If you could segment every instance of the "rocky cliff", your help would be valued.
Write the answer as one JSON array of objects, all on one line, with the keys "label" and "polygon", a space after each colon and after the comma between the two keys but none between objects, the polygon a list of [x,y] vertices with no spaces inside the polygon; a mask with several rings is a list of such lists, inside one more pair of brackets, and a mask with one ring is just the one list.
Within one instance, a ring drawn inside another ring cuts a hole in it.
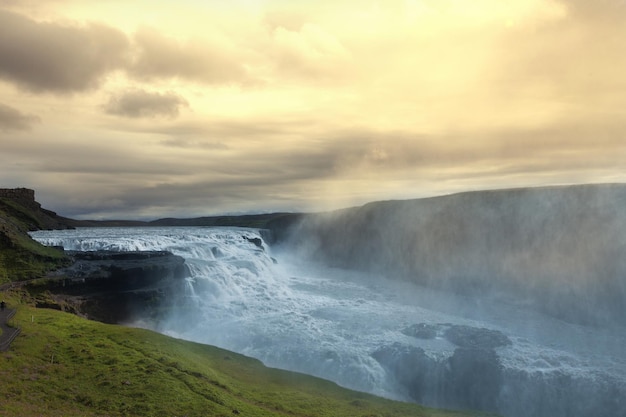
[{"label": "rocky cliff", "polygon": [[[35,199],[35,191],[25,188],[0,189],[0,285],[11,286],[22,281],[29,281],[27,287],[35,297],[39,306],[63,309],[84,315],[97,320],[112,323],[122,322],[129,319],[138,311],[147,316],[159,313],[170,300],[169,295],[184,291],[184,278],[189,275],[184,259],[166,252],[64,252],[62,248],[45,247],[31,239],[27,232],[44,229],[65,229],[73,226],[71,219],[62,218],[52,211],[44,209]],[[40,279],[47,274],[47,278]]]},{"label": "rocky cliff", "polygon": [[31,292],[37,294],[38,306],[65,309],[85,316],[92,319],[109,323],[119,323],[129,321],[136,315],[153,318],[167,310],[167,306],[176,301],[178,295],[183,294],[185,289],[185,278],[190,275],[183,258],[167,252],[120,252],[98,251],[96,252],[66,252],[73,261],[71,266],[60,269],[49,275],[47,280],[34,282],[28,287]]},{"label": "rocky cliff", "polygon": [[69,261],[62,252],[53,248],[47,248],[39,244],[30,238],[27,232],[32,230],[56,228],[68,228],[59,219],[54,212],[41,208],[41,205],[34,200],[34,191],[26,189],[0,189],[0,284],[34,278],[42,276],[48,271],[68,263]]},{"label": "rocky cliff", "polygon": [[43,208],[35,199],[35,191],[31,189],[23,188],[8,189],[0,188],[0,208],[10,212],[11,216],[18,220],[30,230],[63,229],[71,228],[70,219],[58,216],[56,212]]},{"label": "rocky cliff", "polygon": [[516,302],[527,302],[556,317],[575,322],[626,322],[626,185],[591,185],[475,192],[426,199],[372,203],[361,207],[305,217],[291,229],[289,244],[313,259],[340,267],[362,270],[435,288],[469,294],[504,297]]}]

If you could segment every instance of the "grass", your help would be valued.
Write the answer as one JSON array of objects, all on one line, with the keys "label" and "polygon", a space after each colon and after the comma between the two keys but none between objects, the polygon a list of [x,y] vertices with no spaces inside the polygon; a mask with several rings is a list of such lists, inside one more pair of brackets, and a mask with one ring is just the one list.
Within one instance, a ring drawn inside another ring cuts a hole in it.
[{"label": "grass", "polygon": [[68,262],[63,252],[57,249],[44,246],[35,241],[26,232],[41,224],[37,213],[24,207],[9,199],[0,198],[0,284],[43,276],[49,270],[60,267]]},{"label": "grass", "polygon": [[28,279],[32,277],[40,277],[53,268],[58,267],[66,263],[66,259],[62,253],[51,248],[50,254],[42,254],[26,250],[23,247],[19,248],[12,248],[0,250],[0,284]]},{"label": "grass", "polygon": [[53,310],[39,309],[23,304],[16,292],[7,301],[14,306],[18,304],[18,311],[11,324],[21,327],[22,331],[9,350],[0,354],[0,416],[231,416],[235,414],[247,416],[406,416],[457,417],[471,415],[423,408],[417,405],[391,401],[341,388],[334,383],[301,374],[267,368],[257,360],[214,347],[175,339],[149,331],[89,321],[73,315]]}]

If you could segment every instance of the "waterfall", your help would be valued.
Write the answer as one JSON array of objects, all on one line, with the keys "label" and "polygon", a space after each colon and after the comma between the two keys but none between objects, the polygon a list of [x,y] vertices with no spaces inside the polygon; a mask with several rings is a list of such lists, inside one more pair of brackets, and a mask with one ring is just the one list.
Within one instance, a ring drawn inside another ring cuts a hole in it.
[{"label": "waterfall", "polygon": [[81,228],[74,230],[33,232],[31,236],[45,245],[62,246],[68,250],[166,250],[185,258],[191,274],[181,301],[173,305],[159,321],[141,320],[134,324],[177,337],[217,346],[258,358],[267,365],[306,373],[332,380],[346,387],[387,397],[449,408],[480,408],[510,417],[556,417],[617,416],[626,408],[626,359],[623,354],[626,343],[626,330],[622,327],[600,327],[567,322],[525,306],[393,280],[380,273],[369,273],[326,266],[303,259],[288,248],[267,247],[258,230],[234,228],[164,227],[160,228]]}]

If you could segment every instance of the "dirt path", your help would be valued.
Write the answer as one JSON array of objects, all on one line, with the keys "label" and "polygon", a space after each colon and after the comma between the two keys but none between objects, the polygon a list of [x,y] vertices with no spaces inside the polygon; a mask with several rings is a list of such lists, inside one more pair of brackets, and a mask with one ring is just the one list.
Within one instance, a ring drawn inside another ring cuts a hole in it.
[{"label": "dirt path", "polygon": [[[0,311],[0,352],[8,350],[12,342],[19,334],[21,330],[20,328],[11,327],[7,324],[10,319],[16,312],[16,310],[6,307]],[[11,282],[0,285],[0,291],[6,291],[10,289],[18,288],[39,279],[32,279],[28,280]],[[56,279],[62,279],[65,277],[60,277]],[[48,279],[54,279],[53,277]]]},{"label": "dirt path", "polygon": [[7,321],[15,314],[16,310],[14,309],[5,308],[0,311],[0,328],[2,332],[0,335],[0,351],[5,351],[9,349],[11,343],[20,332],[20,329],[8,326]]}]

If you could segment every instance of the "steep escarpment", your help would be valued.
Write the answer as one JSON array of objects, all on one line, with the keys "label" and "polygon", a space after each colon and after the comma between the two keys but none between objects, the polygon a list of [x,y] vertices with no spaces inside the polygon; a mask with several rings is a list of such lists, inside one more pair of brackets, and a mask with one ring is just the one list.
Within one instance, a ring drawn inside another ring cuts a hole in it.
[{"label": "steep escarpment", "polygon": [[28,237],[27,231],[55,228],[62,229],[69,227],[54,212],[44,209],[34,200],[34,191],[27,189],[0,189],[0,284],[34,278],[44,275],[48,271],[69,264],[69,260],[60,250],[43,246]]},{"label": "steep escarpment", "polygon": [[184,259],[168,252],[149,251],[137,252],[123,252],[105,251],[83,252],[69,251],[65,253],[73,260],[72,265],[58,270],[49,275],[47,279],[31,283],[27,288],[34,294],[39,306],[68,310],[98,321],[109,323],[127,322],[139,315],[143,318],[155,318],[161,314],[176,301],[179,295],[184,293],[185,283],[184,279],[190,275]]},{"label": "steep escarpment", "polygon": [[27,230],[64,229],[73,227],[69,223],[71,220],[58,215],[56,212],[43,208],[40,203],[35,200],[35,190],[24,188],[17,188],[15,189],[0,189],[0,209],[10,216],[23,227],[27,228]]},{"label": "steep escarpment", "polygon": [[531,304],[545,312],[560,318],[579,323],[611,322],[626,323],[626,209],[626,185],[583,185],[574,186],[475,192],[426,199],[372,203],[361,207],[324,214],[307,216],[292,229],[290,244],[311,258],[336,266],[366,271],[445,290],[468,294],[491,295]]},{"label": "steep escarpment", "polygon": [[47,229],[66,229],[72,227],[71,220],[59,216],[54,212],[43,208],[35,199],[35,191],[24,188],[12,189],[0,189],[0,284],[7,284],[12,282],[29,281],[27,286],[39,306],[68,310],[101,321],[112,323],[125,321],[138,312],[148,316],[156,314],[169,300],[168,295],[178,293],[184,285],[184,278],[189,274],[183,259],[166,252],[65,252],[63,248],[43,246],[29,236],[28,231]]}]

